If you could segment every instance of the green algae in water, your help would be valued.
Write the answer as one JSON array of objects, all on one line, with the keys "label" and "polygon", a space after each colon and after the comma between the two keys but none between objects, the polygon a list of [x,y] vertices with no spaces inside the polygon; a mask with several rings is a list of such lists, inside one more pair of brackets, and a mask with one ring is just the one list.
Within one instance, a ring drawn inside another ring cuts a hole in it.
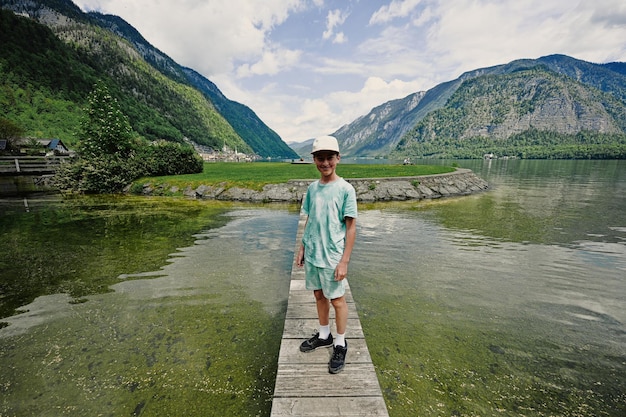
[{"label": "green algae in water", "polygon": [[[246,416],[269,415],[289,284],[288,270],[294,252],[284,250],[284,246],[292,247],[297,218],[289,215],[250,210],[228,217],[230,225],[194,234],[195,244],[179,250],[169,263],[151,274],[124,275],[128,279],[111,286],[113,292],[86,296],[87,302],[72,304],[67,294],[57,294],[39,298],[21,315],[7,319],[13,324],[4,329],[0,342],[0,415],[101,415],[108,416],[131,415]],[[284,224],[290,218],[293,224]]]},{"label": "green algae in water", "polygon": [[[227,226],[197,230],[187,239],[193,245],[178,249],[159,270],[147,273],[121,274],[107,293],[86,295],[77,304],[69,294],[54,294],[40,297],[24,308],[20,315],[6,318],[10,325],[2,330],[0,341],[0,415],[76,416],[93,415],[116,416],[125,415],[160,416],[164,415],[215,416],[231,415],[246,416],[269,415],[284,318],[297,217],[280,209],[263,211],[250,206],[247,210],[232,211],[217,219]],[[144,264],[138,271],[149,269]]]},{"label": "green algae in water", "polygon": [[84,303],[71,311],[72,320],[55,322],[41,329],[14,338],[0,350],[3,373],[1,386],[0,415],[109,416],[133,415],[150,416],[178,415],[197,416],[217,416],[230,415],[245,416],[268,415],[273,391],[278,351],[282,332],[282,316],[268,314],[258,302],[238,301],[228,305],[199,302],[172,309],[156,305],[120,309],[108,307],[97,298],[90,300],[91,308]]},{"label": "green algae in water", "polygon": [[617,319],[622,313],[624,286],[619,270],[626,264],[623,258],[607,256],[607,262],[587,263],[588,253],[582,256],[570,247],[512,242],[490,238],[452,227],[441,228],[430,212],[388,210],[361,212],[359,238],[351,263],[351,286],[369,348],[391,417],[414,416],[626,416],[626,356],[623,324]]},{"label": "green algae in water", "polygon": [[[626,401],[623,357],[613,356],[600,347],[587,346],[583,349],[556,343],[546,343],[548,336],[527,336],[533,333],[528,329],[518,332],[519,328],[501,329],[462,318],[460,312],[452,315],[440,306],[422,299],[407,300],[400,297],[386,300],[376,295],[376,312],[363,307],[362,298],[358,297],[369,348],[376,366],[382,390],[391,416],[497,416],[619,416],[626,412]],[[398,305],[403,305],[402,316],[412,318],[405,320],[389,320]],[[470,316],[476,312],[464,311],[462,316]],[[385,342],[391,333],[393,342]]]}]

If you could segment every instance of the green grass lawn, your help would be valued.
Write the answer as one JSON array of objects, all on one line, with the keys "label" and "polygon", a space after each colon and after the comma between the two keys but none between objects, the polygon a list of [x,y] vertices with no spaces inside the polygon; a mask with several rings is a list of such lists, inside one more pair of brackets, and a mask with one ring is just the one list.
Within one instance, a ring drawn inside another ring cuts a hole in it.
[{"label": "green grass lawn", "polygon": [[[182,175],[145,178],[135,181],[136,184],[143,184],[149,182],[156,186],[166,183],[171,186],[182,188],[189,186],[195,188],[200,185],[216,185],[222,183],[228,188],[235,186],[251,189],[260,190],[266,184],[283,183],[292,179],[319,179],[319,173],[314,164],[294,164],[282,162],[267,162],[245,163],[219,162],[217,163],[205,163],[203,173]],[[374,164],[339,164],[337,168],[337,174],[345,178],[369,178],[414,176],[444,173],[455,171],[455,167],[450,167],[430,165],[396,165]]]}]

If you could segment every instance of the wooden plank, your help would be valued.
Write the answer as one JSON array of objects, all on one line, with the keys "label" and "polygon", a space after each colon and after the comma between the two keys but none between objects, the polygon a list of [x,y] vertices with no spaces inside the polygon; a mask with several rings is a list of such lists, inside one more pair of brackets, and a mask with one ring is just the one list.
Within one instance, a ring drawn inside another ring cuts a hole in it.
[{"label": "wooden plank", "polygon": [[357,363],[347,364],[344,370],[338,374],[329,374],[327,362],[322,364],[284,364],[279,367],[277,376],[282,382],[276,386],[274,397],[320,397],[365,396],[369,397],[382,395],[374,369],[371,364],[363,364]]},{"label": "wooden plank", "polygon": [[[309,319],[290,319],[285,321],[284,333],[283,334],[283,339],[302,339],[300,340],[308,339],[320,327],[317,318],[311,318]],[[361,326],[360,320],[357,318],[348,318],[347,328],[348,338],[364,338],[364,335]],[[331,320],[331,330],[335,332],[334,322]]]},{"label": "wooden plank", "polygon": [[52,174],[56,171],[66,158],[67,157],[0,157],[0,173],[10,175],[12,174],[17,175],[22,174],[26,175],[31,174]]},{"label": "wooden plank", "polygon": [[388,415],[384,401],[382,397],[326,397],[321,404],[319,398],[277,398],[273,400],[271,415],[275,417],[300,416],[301,417],[322,417],[333,416],[356,417],[362,416],[383,417]]},{"label": "wooden plank", "polygon": [[300,267],[296,265],[295,266],[295,261],[294,259],[294,264],[295,268],[293,270],[292,268],[291,279],[294,280],[302,280],[304,284],[305,277],[305,274],[304,267]]}]

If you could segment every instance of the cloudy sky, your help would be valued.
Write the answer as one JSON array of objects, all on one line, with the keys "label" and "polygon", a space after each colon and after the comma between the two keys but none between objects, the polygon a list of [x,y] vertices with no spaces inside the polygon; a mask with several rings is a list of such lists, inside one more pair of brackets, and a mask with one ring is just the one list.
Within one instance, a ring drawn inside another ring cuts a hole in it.
[{"label": "cloudy sky", "polygon": [[509,62],[519,58],[537,58],[548,54],[559,53],[597,63],[626,60],[626,1],[620,0],[254,0],[73,0],[84,11],[94,10],[120,16],[136,28],[148,41],[180,64],[194,69],[216,84],[227,97],[248,106],[287,142],[298,142],[320,135],[329,134],[386,101],[429,89],[442,82],[454,79],[466,71]]}]

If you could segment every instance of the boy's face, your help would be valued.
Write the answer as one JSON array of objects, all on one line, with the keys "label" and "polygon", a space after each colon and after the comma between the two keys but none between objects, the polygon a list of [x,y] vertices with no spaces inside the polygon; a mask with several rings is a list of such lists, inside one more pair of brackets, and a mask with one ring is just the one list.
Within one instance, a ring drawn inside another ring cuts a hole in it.
[{"label": "boy's face", "polygon": [[324,178],[329,178],[334,175],[337,163],[339,163],[340,159],[340,155],[335,152],[329,151],[319,151],[314,154],[313,157],[315,163],[318,170]]}]

